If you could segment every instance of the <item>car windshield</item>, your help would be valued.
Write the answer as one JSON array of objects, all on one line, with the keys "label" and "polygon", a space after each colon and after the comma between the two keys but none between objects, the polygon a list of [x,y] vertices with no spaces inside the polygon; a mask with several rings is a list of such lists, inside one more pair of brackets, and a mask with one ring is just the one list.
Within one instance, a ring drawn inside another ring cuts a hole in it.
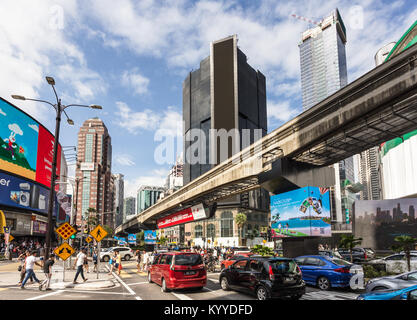
[{"label": "car windshield", "polygon": [[297,265],[294,260],[271,260],[270,259],[269,264],[272,268],[275,274],[276,273],[296,273]]},{"label": "car windshield", "polygon": [[176,255],[175,257],[174,264],[177,265],[186,265],[193,266],[201,264],[203,264],[202,258],[201,255],[197,254],[183,254],[179,255]]},{"label": "car windshield", "polygon": [[335,264],[339,266],[350,266],[351,264],[351,263],[345,260],[340,259],[336,258],[334,258],[330,260]]}]

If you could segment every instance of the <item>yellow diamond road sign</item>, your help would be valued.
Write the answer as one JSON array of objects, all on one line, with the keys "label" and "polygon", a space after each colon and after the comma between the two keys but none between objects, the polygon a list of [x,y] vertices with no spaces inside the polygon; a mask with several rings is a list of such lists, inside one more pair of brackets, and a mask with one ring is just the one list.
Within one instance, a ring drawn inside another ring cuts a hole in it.
[{"label": "yellow diamond road sign", "polygon": [[69,239],[71,236],[77,232],[69,223],[66,222],[56,229],[56,233],[65,240]]},{"label": "yellow diamond road sign", "polygon": [[68,243],[64,242],[59,247],[54,250],[54,253],[58,256],[64,261],[68,259],[75,251]]},{"label": "yellow diamond road sign", "polygon": [[90,236],[85,239],[87,243],[89,243],[93,240]]},{"label": "yellow diamond road sign", "polygon": [[94,230],[90,232],[90,235],[94,237],[98,243],[99,242],[103,239],[103,238],[107,236],[107,232],[104,229],[104,228],[99,225],[94,229]]}]

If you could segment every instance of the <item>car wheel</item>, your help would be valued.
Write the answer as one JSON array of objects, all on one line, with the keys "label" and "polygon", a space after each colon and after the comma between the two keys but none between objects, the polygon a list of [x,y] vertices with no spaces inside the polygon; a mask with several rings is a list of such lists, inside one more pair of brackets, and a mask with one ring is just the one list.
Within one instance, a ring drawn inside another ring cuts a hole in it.
[{"label": "car wheel", "polygon": [[126,260],[124,261],[129,261],[131,257],[130,255],[125,255],[124,259]]},{"label": "car wheel", "polygon": [[382,291],[387,290],[389,289],[383,286],[378,286],[376,287],[375,287],[371,290],[372,292],[377,291]]},{"label": "car wheel", "polygon": [[105,262],[108,262],[110,260],[109,257],[110,256],[105,256],[101,259]]},{"label": "car wheel", "polygon": [[256,296],[258,300],[265,300],[269,299],[269,291],[263,286],[259,286],[256,290]]},{"label": "car wheel", "polygon": [[151,277],[151,273],[149,271],[148,273],[148,283],[152,283]]},{"label": "car wheel", "polygon": [[230,289],[230,287],[227,279],[224,275],[224,277],[222,277],[220,281],[221,287],[224,291],[229,291]]},{"label": "car wheel", "polygon": [[317,281],[317,285],[320,290],[329,290],[330,288],[330,281],[325,277],[319,277]]},{"label": "car wheel", "polygon": [[161,290],[161,291],[166,293],[167,291],[168,293],[168,288],[167,288],[165,279],[162,279]]}]

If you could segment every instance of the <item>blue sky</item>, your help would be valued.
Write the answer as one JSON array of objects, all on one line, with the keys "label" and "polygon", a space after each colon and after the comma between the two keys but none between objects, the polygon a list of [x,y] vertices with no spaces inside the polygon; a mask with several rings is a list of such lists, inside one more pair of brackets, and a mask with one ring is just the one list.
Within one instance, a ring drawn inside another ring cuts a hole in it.
[{"label": "blue sky", "polygon": [[[301,112],[301,93],[298,44],[301,32],[309,27],[307,23],[290,17],[293,13],[318,20],[338,7],[347,28],[347,50],[348,82],[352,81],[374,67],[374,53],[384,44],[397,40],[417,18],[417,3],[413,1],[290,1],[265,0],[261,1],[213,1],[93,0],[78,1],[74,0],[58,1],[2,0],[0,6],[0,96],[7,99],[14,93],[36,98],[53,100],[53,94],[43,78],[47,75],[53,76],[64,104],[76,103],[101,104],[104,110],[69,109],[69,115],[76,122],[74,127],[62,124],[61,145],[75,145],[78,131],[84,120],[97,115],[104,121],[112,137],[113,151],[113,173],[124,173],[126,194],[131,196],[141,184],[162,184],[171,165],[158,165],[154,159],[154,152],[159,143],[153,140],[158,129],[174,137],[181,133],[182,105],[182,83],[188,72],[199,67],[199,61],[209,55],[210,42],[234,34],[238,35],[240,48],[247,55],[249,64],[263,72],[267,78],[268,124],[270,132]],[[54,127],[54,113],[49,106],[26,102],[12,101],[53,131]]]}]

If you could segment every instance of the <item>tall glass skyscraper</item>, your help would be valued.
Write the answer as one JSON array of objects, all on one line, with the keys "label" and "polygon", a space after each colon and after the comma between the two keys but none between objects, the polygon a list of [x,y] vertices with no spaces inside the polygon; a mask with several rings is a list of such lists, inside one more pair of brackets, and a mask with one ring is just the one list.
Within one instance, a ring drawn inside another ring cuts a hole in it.
[{"label": "tall glass skyscraper", "polygon": [[[303,111],[307,110],[334,93],[343,87],[347,85],[347,70],[345,44],[346,44],[346,29],[338,9],[335,9],[330,15],[321,20],[318,25],[303,32],[301,41],[299,45],[300,53],[301,77]],[[336,173],[336,185],[331,188],[332,218],[333,221],[342,222],[349,220],[348,215],[351,210],[351,206],[355,198],[345,187],[355,182],[353,156],[334,165]]]},{"label": "tall glass skyscraper", "polygon": [[302,35],[302,39],[299,45],[300,53],[301,75],[303,110],[307,110],[330,95],[334,93],[347,84],[347,71],[345,45],[346,41],[346,30],[338,9],[335,9],[328,17],[324,18],[318,26],[307,30]]}]

